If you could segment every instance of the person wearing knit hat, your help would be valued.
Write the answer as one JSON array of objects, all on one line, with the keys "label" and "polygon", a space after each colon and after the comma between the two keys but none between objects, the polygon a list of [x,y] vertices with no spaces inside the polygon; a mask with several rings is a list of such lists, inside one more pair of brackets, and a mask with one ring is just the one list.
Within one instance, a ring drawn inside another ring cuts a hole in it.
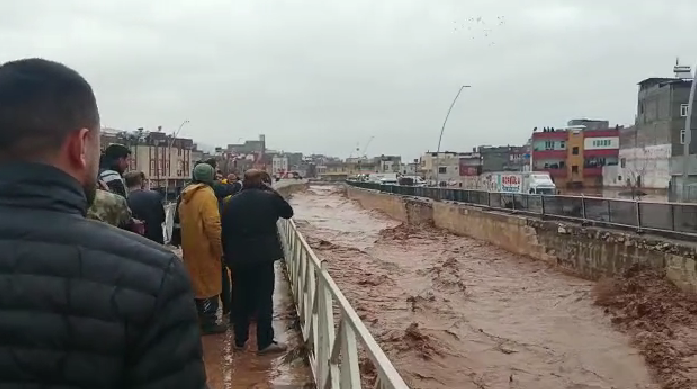
[{"label": "person wearing knit hat", "polygon": [[193,179],[194,183],[202,183],[211,186],[214,184],[215,178],[215,171],[213,167],[205,163],[203,164],[196,165],[193,171]]},{"label": "person wearing knit hat", "polygon": [[218,296],[222,293],[222,259],[221,230],[220,216],[216,196],[212,187],[215,177],[215,169],[207,164],[198,164],[193,171],[193,183],[183,190],[177,212],[181,231],[181,245],[184,262],[190,276],[195,294],[195,300],[203,335],[225,332],[227,325],[217,323]]}]

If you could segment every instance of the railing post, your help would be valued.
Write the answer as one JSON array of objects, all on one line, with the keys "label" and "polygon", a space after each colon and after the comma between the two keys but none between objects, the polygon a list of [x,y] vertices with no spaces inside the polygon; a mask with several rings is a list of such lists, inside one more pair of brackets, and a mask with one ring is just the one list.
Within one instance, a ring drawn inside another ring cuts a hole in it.
[{"label": "railing post", "polygon": [[544,217],[546,211],[545,208],[545,200],[546,196],[545,195],[541,195],[540,199],[541,201],[541,215]]},{"label": "railing post", "polygon": [[642,225],[641,220],[641,212],[639,200],[635,202],[636,212],[636,219],[637,227],[640,228],[641,228]]},{"label": "railing post", "polygon": [[349,325],[350,321],[345,313],[342,311],[342,322],[340,326],[341,331],[341,354],[340,377],[340,388],[360,388],[360,381],[358,357],[356,337],[352,327]]},{"label": "railing post", "polygon": [[324,388],[329,375],[330,360],[334,337],[333,313],[332,302],[332,297],[326,282],[327,266],[324,261],[319,276],[319,299],[319,352],[317,358],[319,383],[318,388]]},{"label": "railing post", "polygon": [[610,200],[606,200],[607,205],[608,217],[608,223],[610,223],[612,222],[611,209],[611,202]]},{"label": "railing post", "polygon": [[582,219],[585,220],[587,219],[586,211],[586,207],[585,198],[583,194],[581,196],[582,209],[581,207],[582,215]]},{"label": "railing post", "polygon": [[671,227],[672,231],[676,231],[675,224],[675,211],[674,204],[670,204],[669,209],[670,209],[671,223]]},{"label": "railing post", "polygon": [[309,255],[307,252],[303,251],[303,254],[300,259],[300,271],[297,278],[299,287],[299,292],[297,295],[296,302],[298,309],[299,317],[303,317],[306,309],[306,303],[305,296],[307,292],[307,279],[306,275],[307,269],[307,259]]}]

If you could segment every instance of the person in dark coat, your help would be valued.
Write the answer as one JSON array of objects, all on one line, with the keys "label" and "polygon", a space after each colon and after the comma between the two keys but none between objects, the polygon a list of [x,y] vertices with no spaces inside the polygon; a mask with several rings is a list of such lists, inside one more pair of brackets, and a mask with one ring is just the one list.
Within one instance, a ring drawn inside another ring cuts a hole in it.
[{"label": "person in dark coat", "polygon": [[97,184],[100,137],[99,111],[92,88],[77,72],[59,63],[40,59],[26,59],[0,64],[0,281],[0,388],[166,389],[179,388],[204,389],[206,384],[202,346],[190,282],[182,262],[170,251],[140,236],[85,217],[89,204],[94,200]]},{"label": "person in dark coat", "polygon": [[235,339],[234,348],[243,349],[248,339],[250,317],[256,312],[257,316],[257,343],[260,354],[284,351],[286,346],[275,340],[272,326],[273,308],[273,296],[275,283],[274,262],[283,257],[283,249],[278,238],[277,223],[278,218],[292,218],[293,210],[283,197],[276,193],[264,190],[262,171],[253,169],[244,174],[242,190],[230,199],[224,208],[221,219],[223,250],[225,261],[232,270],[233,278],[232,288],[233,308],[232,321]]},{"label": "person in dark coat", "polygon": [[133,171],[125,174],[124,179],[127,189],[127,201],[135,219],[141,220],[144,225],[144,231],[143,236],[157,243],[164,244],[164,239],[162,225],[165,221],[166,216],[161,196],[156,192],[144,189],[144,176],[142,172],[138,171]]}]

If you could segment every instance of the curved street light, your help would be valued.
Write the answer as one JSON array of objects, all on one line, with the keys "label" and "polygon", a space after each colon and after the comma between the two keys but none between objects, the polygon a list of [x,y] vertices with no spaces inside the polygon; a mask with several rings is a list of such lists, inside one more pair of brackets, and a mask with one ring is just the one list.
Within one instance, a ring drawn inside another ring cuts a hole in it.
[{"label": "curved street light", "polygon": [[439,187],[440,185],[439,177],[440,175],[439,171],[440,163],[440,152],[442,137],[444,133],[446,125],[448,121],[449,116],[461,93],[465,88],[471,88],[471,85],[462,85],[459,89],[448,110],[443,124],[439,136],[437,149],[436,156],[436,186]]},{"label": "curved street light", "polygon": [[[175,132],[173,133],[171,138],[170,138],[167,150],[167,162],[171,161],[171,152],[173,143],[184,126],[190,122],[188,120],[184,120],[179,126]],[[167,165],[167,176],[165,186],[165,199],[169,198],[168,197],[169,178],[171,175],[171,166]]]}]

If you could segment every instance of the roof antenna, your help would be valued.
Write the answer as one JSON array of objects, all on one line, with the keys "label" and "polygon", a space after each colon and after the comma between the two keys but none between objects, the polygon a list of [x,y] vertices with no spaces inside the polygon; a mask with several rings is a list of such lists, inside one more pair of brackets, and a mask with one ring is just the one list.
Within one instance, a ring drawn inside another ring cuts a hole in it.
[{"label": "roof antenna", "polygon": [[676,57],[676,64],[674,67],[675,78],[680,79],[691,79],[692,77],[691,67],[689,66],[683,66],[679,65],[679,59],[680,58]]}]

